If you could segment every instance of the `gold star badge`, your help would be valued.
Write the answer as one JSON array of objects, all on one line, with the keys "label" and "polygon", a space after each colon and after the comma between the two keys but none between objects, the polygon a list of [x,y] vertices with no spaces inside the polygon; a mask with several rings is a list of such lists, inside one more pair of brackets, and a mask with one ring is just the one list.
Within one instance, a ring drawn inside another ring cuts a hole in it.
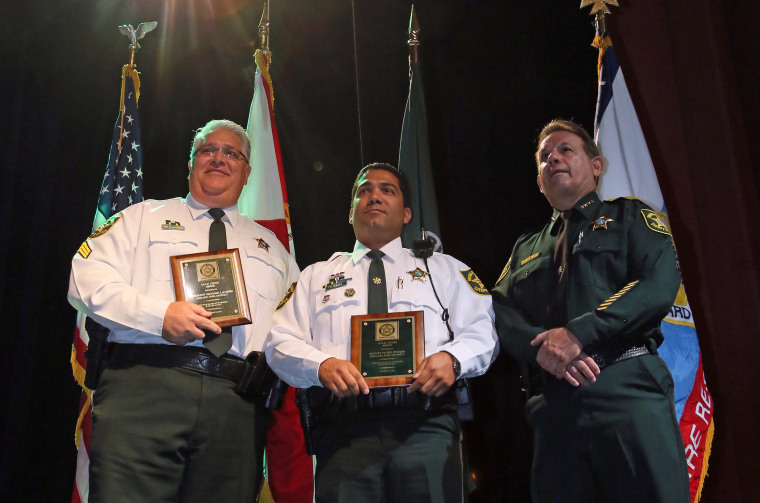
[{"label": "gold star badge", "polygon": [[599,11],[600,11],[606,14],[612,13],[607,6],[607,4],[614,6],[619,6],[617,0],[582,0],[580,8],[584,8],[588,6],[592,6],[590,14],[594,15]]},{"label": "gold star badge", "polygon": [[412,279],[412,281],[417,280],[425,281],[426,277],[429,273],[425,271],[424,272],[421,268],[417,267],[416,269],[409,271],[406,272],[411,275]]},{"label": "gold star badge", "polygon": [[269,252],[270,245],[260,238],[254,238],[258,243],[258,247],[264,249],[268,252]]},{"label": "gold star badge", "polygon": [[602,228],[606,230],[608,229],[607,224],[614,221],[613,219],[605,217],[606,216],[602,216],[593,221],[593,226],[592,231],[594,231],[598,229],[598,228]]}]

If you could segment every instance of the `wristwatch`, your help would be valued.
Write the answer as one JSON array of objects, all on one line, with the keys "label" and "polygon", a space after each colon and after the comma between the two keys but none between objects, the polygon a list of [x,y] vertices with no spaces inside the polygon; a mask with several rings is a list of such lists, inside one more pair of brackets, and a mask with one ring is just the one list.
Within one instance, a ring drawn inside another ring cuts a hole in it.
[{"label": "wristwatch", "polygon": [[459,377],[461,373],[461,365],[459,361],[455,356],[450,353],[449,353],[451,357],[452,361],[453,371],[455,375],[455,378],[459,378]]}]

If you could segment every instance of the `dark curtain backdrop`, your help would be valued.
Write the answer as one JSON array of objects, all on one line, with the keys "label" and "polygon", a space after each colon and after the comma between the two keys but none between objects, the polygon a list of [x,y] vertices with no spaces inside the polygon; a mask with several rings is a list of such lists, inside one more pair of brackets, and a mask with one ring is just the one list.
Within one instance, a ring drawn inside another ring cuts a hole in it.
[{"label": "dark curtain backdrop", "polygon": [[[69,362],[75,315],[65,300],[70,259],[90,229],[117,109],[121,66],[128,61],[127,39],[118,33],[118,24],[157,20],[160,26],[145,38],[136,59],[142,82],[141,110],[146,198],[165,198],[186,194],[186,164],[192,130],[212,118],[226,117],[245,124],[253,88],[253,48],[262,0],[220,0],[185,2],[146,0],[46,2],[33,0],[0,7],[0,114],[0,261],[4,268],[0,288],[3,322],[2,370],[5,380],[0,396],[0,501],[69,501],[76,459],[73,434],[80,392],[72,379]],[[696,317],[707,381],[715,400],[715,440],[703,502],[753,501],[760,417],[752,384],[760,302],[759,242],[751,220],[758,212],[758,161],[752,150],[753,126],[760,118],[756,31],[760,16],[757,3],[746,0],[622,0],[608,23],[656,165],[672,223],[687,292]],[[535,186],[534,137],[542,124],[555,117],[574,118],[591,128],[596,94],[596,50],[589,45],[593,37],[592,18],[574,0],[494,1],[420,0],[415,2],[421,26],[421,55],[433,162],[446,251],[470,264],[488,286],[494,283],[518,234],[545,221],[551,211]],[[395,161],[408,82],[406,42],[410,0],[355,0],[356,49],[354,53],[351,2],[323,0],[272,0],[271,9],[272,78],[298,262],[302,267],[352,246],[353,235],[347,222],[349,187],[362,162]],[[529,501],[530,430],[525,425],[515,363],[503,355],[475,385],[477,419],[466,426],[469,458],[479,486],[472,502]]]}]

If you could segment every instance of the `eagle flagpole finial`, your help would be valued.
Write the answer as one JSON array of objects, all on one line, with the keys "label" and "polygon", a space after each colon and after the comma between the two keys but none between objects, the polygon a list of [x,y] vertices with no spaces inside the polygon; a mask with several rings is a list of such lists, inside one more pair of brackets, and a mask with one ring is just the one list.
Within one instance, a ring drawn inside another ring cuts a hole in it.
[{"label": "eagle flagpole finial", "polygon": [[155,21],[151,22],[143,22],[138,25],[137,29],[134,29],[131,24],[121,25],[118,27],[121,33],[130,38],[130,65],[134,65],[134,57],[135,51],[141,48],[138,42],[141,39],[149,32],[156,28],[158,22]]}]

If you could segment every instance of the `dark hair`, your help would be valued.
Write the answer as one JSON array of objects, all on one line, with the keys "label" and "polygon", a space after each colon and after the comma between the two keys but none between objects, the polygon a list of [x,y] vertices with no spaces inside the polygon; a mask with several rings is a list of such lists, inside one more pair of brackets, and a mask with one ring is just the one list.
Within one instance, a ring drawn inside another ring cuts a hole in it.
[{"label": "dark hair", "polygon": [[371,163],[360,170],[356,177],[352,187],[351,196],[351,206],[353,209],[353,203],[359,184],[360,178],[370,170],[383,170],[391,173],[397,178],[400,190],[401,190],[404,208],[411,208],[410,193],[410,187],[407,177],[395,167],[387,163]]},{"label": "dark hair", "polygon": [[540,165],[540,152],[541,144],[546,137],[552,133],[558,131],[564,131],[572,133],[576,135],[582,139],[584,151],[590,158],[601,156],[601,154],[597,144],[584,128],[578,124],[572,121],[560,119],[555,119],[545,125],[542,129],[537,140],[537,148],[535,156],[538,168]]}]

